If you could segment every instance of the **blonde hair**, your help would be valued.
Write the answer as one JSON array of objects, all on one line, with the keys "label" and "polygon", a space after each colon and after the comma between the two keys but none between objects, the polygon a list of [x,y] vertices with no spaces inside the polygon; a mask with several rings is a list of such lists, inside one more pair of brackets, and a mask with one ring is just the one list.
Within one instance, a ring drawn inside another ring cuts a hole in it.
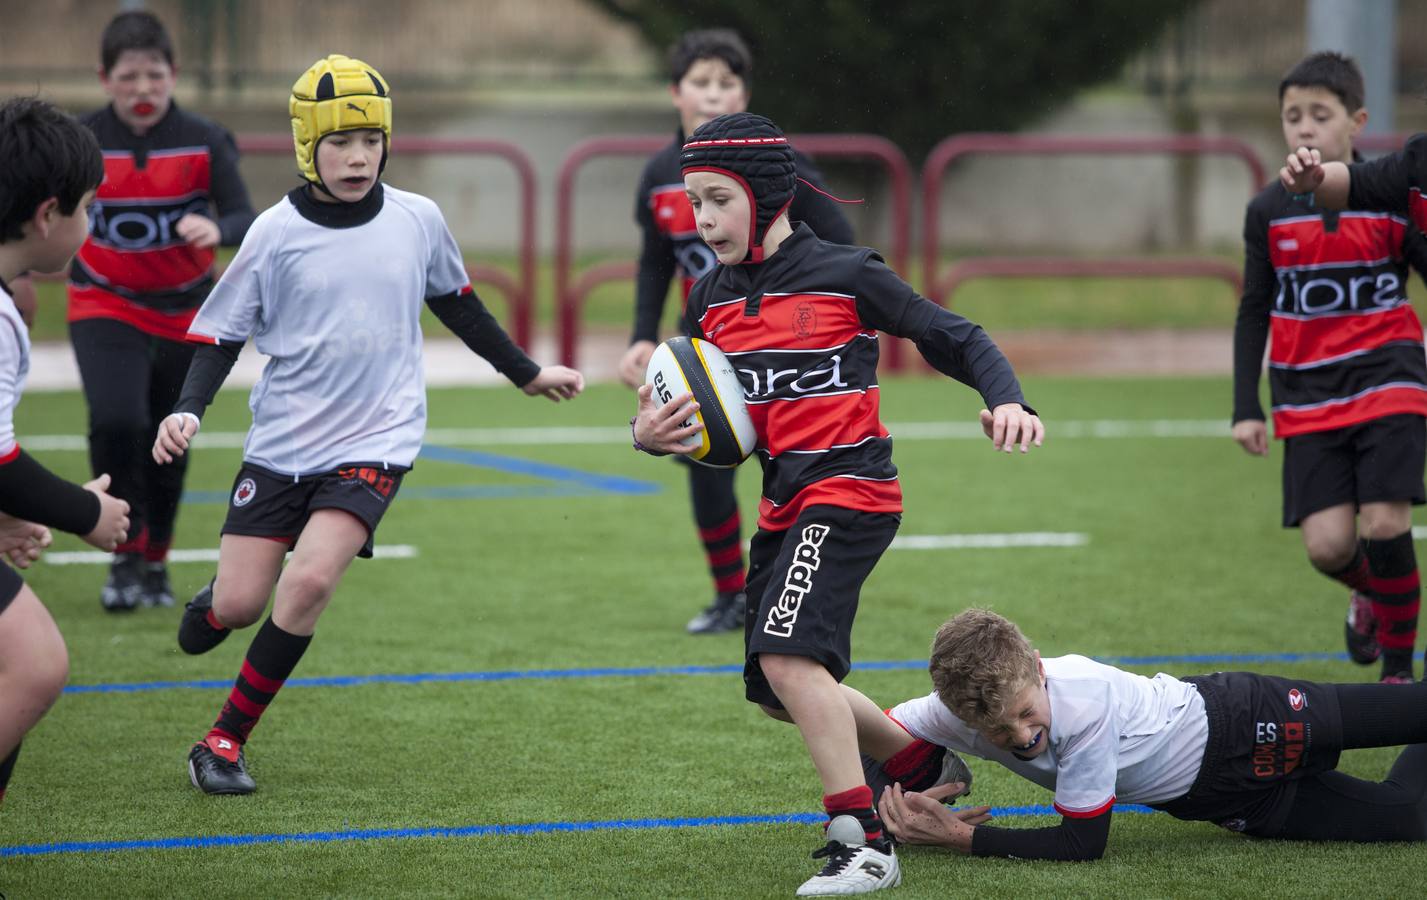
[{"label": "blonde hair", "polygon": [[973,608],[954,616],[940,627],[932,644],[929,669],[934,688],[940,700],[956,716],[979,730],[1000,722],[1015,696],[1038,679],[1038,660],[1034,648],[1015,624],[990,610]]}]

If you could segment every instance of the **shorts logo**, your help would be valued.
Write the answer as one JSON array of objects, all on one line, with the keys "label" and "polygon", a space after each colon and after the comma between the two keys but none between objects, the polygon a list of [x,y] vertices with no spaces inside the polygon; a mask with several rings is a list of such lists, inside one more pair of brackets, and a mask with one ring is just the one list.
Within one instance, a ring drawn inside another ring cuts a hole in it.
[{"label": "shorts logo", "polygon": [[1306,695],[1296,688],[1289,690],[1287,697],[1290,707],[1295,711],[1300,711],[1306,707],[1307,703]]},{"label": "shorts logo", "polygon": [[782,592],[777,602],[770,610],[763,629],[769,635],[785,638],[791,637],[802,602],[812,587],[812,579],[820,564],[819,549],[830,529],[827,525],[810,524],[803,529],[800,542],[794,552],[793,560],[788,568]]},{"label": "shorts logo", "polygon": [[337,469],[339,478],[349,481],[356,480],[363,482],[384,498],[389,497],[395,484],[395,478],[371,467],[350,467]]},{"label": "shorts logo", "polygon": [[[1257,778],[1269,779],[1281,777],[1294,771],[1300,764],[1308,749],[1310,735],[1305,722],[1257,722],[1255,728],[1255,746],[1251,757],[1252,773]],[[1295,690],[1304,702],[1303,695]]]},{"label": "shorts logo", "polygon": [[233,505],[240,507],[247,505],[255,496],[257,487],[255,481],[250,478],[244,478],[238,485],[233,496]]}]

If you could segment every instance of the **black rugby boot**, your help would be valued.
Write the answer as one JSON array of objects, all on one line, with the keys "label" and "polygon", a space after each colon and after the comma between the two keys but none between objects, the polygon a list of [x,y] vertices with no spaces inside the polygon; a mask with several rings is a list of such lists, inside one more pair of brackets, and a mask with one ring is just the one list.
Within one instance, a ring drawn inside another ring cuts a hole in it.
[{"label": "black rugby boot", "polygon": [[212,606],[212,594],[214,582],[210,581],[187,602],[178,628],[178,642],[181,649],[186,653],[193,655],[205,653],[220,644],[232,631],[228,628],[216,628],[209,622],[209,616]]}]

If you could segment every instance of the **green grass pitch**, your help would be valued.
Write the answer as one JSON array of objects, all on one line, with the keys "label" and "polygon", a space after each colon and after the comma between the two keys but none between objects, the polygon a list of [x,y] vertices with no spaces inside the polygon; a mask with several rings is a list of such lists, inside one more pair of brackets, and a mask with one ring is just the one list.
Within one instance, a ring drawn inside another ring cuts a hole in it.
[{"label": "green grass pitch", "polygon": [[[223,845],[224,836],[313,834],[813,813],[818,807],[818,782],[792,728],[765,719],[743,700],[736,674],[658,674],[286,687],[253,735],[248,759],[260,790],[248,798],[205,798],[188,784],[185,751],[210,725],[227,687],[67,693],[27,740],[0,816],[0,849],[64,842],[169,841],[158,848],[0,856],[0,892],[7,897],[788,897],[813,870],[819,831],[808,823],[587,829]],[[902,535],[1071,531],[1089,536],[1082,547],[889,551],[866,586],[853,641],[860,662],[921,660],[936,625],[969,604],[990,605],[1017,621],[1046,654],[1147,655],[1340,653],[1345,592],[1309,570],[1296,534],[1279,529],[1279,460],[1249,459],[1227,437],[1228,379],[1113,381],[1059,378],[1026,384],[1050,429],[1047,445],[1026,458],[997,455],[984,440],[907,437],[895,447],[908,501]],[[414,546],[415,558],[354,562],[294,678],[730,665],[741,661],[737,636],[686,637],[682,626],[708,594],[678,466],[637,454],[614,436],[633,410],[629,392],[605,385],[559,408],[506,388],[431,392],[433,429],[571,427],[611,429],[604,443],[482,443],[468,436],[457,449],[654,484],[657,492],[622,494],[459,461],[420,461],[381,528],[378,544]],[[889,896],[1420,897],[1427,847],[1267,844],[1156,814],[1117,814],[1106,859],[1089,865],[978,860],[917,848],[903,850],[904,886]],[[252,631],[241,633],[204,657],[184,657],[174,645],[175,610],[106,615],[97,602],[102,566],[39,564],[25,576],[57,618],[71,651],[71,686],[233,679]],[[895,436],[901,423],[974,423],[975,393],[940,378],[887,378],[883,413]],[[32,394],[17,416],[20,438],[83,432],[83,405],[75,394]],[[976,801],[1002,807],[1050,803],[1049,793],[976,760]],[[929,689],[922,669],[855,670],[848,681],[888,705]],[[1223,423],[1218,437],[1093,436],[1099,420]],[[239,450],[197,449],[189,489],[229,491]],[[223,506],[209,503],[183,509],[176,547],[215,548]],[[1365,680],[1375,673],[1340,661],[1254,664],[1253,668],[1329,680]],[[242,392],[225,392],[204,425],[207,432],[240,432],[248,425]],[[1350,752],[1345,769],[1380,779],[1396,751]],[[211,575],[212,563],[174,564],[175,591],[185,598]],[[35,449],[34,454],[70,478],[85,475],[83,452]],[[753,466],[738,479],[750,519],[758,481]],[[1173,662],[1136,669],[1189,674],[1221,667]],[[66,536],[52,550],[85,549]]]}]

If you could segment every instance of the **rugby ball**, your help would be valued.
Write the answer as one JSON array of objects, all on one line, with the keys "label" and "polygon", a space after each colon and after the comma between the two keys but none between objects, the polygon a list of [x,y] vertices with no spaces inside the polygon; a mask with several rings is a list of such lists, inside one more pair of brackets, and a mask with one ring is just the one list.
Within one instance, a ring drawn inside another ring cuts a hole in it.
[{"label": "rugby ball", "polygon": [[687,445],[695,448],[688,458],[704,465],[716,468],[734,468],[752,453],[756,443],[756,432],[744,400],[742,387],[733,366],[723,352],[709,341],[681,336],[666,340],[656,348],[646,369],[646,382],[652,386],[654,402],[661,404],[683,394],[691,394],[700,407],[685,423],[700,422],[704,429],[688,440]]}]

